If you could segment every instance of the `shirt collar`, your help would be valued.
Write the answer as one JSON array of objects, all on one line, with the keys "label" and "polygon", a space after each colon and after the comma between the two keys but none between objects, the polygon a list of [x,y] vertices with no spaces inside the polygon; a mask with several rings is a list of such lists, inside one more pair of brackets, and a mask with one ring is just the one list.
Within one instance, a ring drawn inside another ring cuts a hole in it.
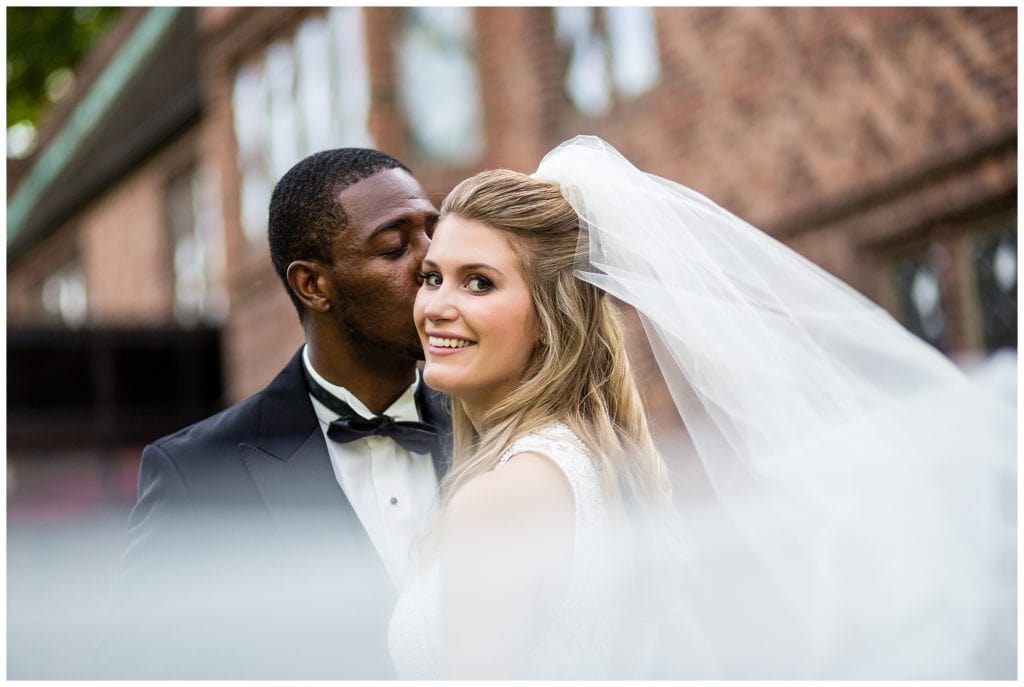
[{"label": "shirt collar", "polygon": [[[304,345],[302,356],[304,365],[314,380],[330,393],[346,403],[357,413],[364,418],[372,418],[376,416],[358,398],[347,389],[341,386],[333,384],[322,377],[313,367],[309,357],[308,346]],[[420,381],[420,374],[417,367],[414,382],[381,414],[386,415],[397,421],[420,421],[419,415],[415,400],[415,393]],[[312,399],[317,412],[318,417],[328,416],[327,422],[332,421],[338,417],[337,413],[327,408],[316,399]]]}]

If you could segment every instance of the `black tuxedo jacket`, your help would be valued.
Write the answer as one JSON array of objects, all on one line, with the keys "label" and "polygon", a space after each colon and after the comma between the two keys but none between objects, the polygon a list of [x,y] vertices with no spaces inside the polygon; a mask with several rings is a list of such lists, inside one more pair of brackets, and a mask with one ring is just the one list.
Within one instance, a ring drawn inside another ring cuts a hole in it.
[{"label": "black tuxedo jacket", "polygon": [[[137,678],[293,678],[393,678],[387,646],[387,624],[397,595],[380,558],[336,480],[325,442],[306,389],[300,351],[265,389],[225,411],[146,446],[140,468],[138,501],[130,516],[128,544],[113,602],[111,629],[100,652],[100,675]],[[445,471],[450,450],[450,420],[439,395],[421,384],[418,403],[425,420],[441,427],[443,442],[433,456],[439,477]]]}]

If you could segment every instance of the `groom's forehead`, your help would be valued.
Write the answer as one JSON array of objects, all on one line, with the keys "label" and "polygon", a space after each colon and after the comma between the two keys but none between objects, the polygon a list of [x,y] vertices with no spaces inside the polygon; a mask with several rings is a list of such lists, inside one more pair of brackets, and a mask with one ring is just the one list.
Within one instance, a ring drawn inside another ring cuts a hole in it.
[{"label": "groom's forehead", "polygon": [[406,171],[397,168],[384,170],[350,184],[337,194],[336,201],[345,215],[350,228],[355,225],[365,228],[375,228],[408,213],[436,212],[419,183]]}]

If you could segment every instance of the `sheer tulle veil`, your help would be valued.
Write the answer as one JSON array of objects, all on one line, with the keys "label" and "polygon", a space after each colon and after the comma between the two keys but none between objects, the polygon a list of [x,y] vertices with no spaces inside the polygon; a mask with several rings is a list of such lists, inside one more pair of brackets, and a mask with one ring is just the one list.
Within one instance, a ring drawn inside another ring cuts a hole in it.
[{"label": "sheer tulle veil", "polygon": [[581,263],[576,274],[635,309],[688,436],[688,444],[663,456],[669,465],[695,453],[713,489],[713,504],[678,503],[680,518],[693,553],[683,589],[712,656],[688,664],[684,645],[677,665],[657,664],[651,669],[682,677],[771,678],[1014,678],[1016,673],[1016,413],[1011,404],[971,382],[945,357],[906,331],[881,308],[782,244],[688,188],[638,170],[601,138],[581,135],[558,146],[544,158],[534,176],[558,182],[581,218]]}]

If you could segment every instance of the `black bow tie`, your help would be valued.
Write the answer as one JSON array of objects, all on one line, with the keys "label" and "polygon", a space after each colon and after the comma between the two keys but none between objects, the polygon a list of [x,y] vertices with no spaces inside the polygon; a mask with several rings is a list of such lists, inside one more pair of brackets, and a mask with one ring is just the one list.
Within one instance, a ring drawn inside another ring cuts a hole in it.
[{"label": "black bow tie", "polygon": [[345,443],[369,436],[389,436],[405,449],[415,453],[426,454],[435,450],[438,436],[435,427],[424,422],[397,421],[386,415],[381,415],[368,420],[357,413],[347,404],[333,395],[317,383],[303,364],[305,376],[310,393],[328,408],[339,414],[339,418],[330,423],[327,432],[328,437],[339,443]]}]

